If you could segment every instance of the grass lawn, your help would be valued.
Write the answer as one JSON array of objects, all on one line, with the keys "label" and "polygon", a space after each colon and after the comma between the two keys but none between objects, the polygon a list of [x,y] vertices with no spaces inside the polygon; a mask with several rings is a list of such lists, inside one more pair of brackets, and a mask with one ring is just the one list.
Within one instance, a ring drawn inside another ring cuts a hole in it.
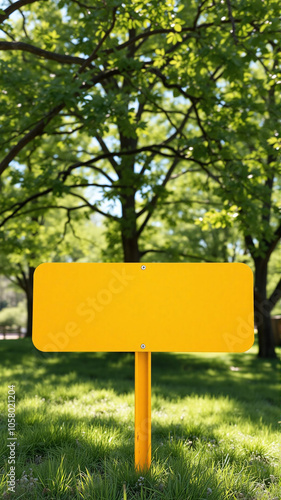
[{"label": "grass lawn", "polygon": [[[256,347],[246,354],[230,355],[202,354],[175,354],[157,353],[152,356],[152,464],[150,472],[141,476],[134,471],[134,355],[129,353],[78,353],[44,354],[37,352],[29,339],[0,341],[1,370],[0,423],[1,464],[0,498],[25,499],[95,499],[99,500],[166,499],[176,500],[253,499],[281,500],[280,438],[278,432],[280,425],[280,394],[278,361],[260,360],[256,358]],[[7,447],[7,394],[9,385],[16,385],[16,493],[7,494],[7,473],[10,467],[7,462],[9,451]]]}]

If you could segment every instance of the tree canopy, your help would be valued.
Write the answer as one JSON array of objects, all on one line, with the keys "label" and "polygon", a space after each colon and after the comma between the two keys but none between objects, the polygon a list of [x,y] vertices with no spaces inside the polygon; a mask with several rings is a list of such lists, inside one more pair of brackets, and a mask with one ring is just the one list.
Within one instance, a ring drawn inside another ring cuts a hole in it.
[{"label": "tree canopy", "polygon": [[[110,244],[121,245],[124,261],[137,262],[151,251],[150,234],[166,203],[174,204],[192,188],[192,193],[215,201],[214,206],[207,204],[195,218],[202,227],[226,228],[235,223],[243,238],[243,244],[254,260],[259,310],[266,301],[266,309],[278,299],[280,286],[276,287],[273,302],[268,301],[266,289],[267,265],[280,237],[277,184],[280,141],[280,35],[279,2],[272,0],[203,0],[158,2],[103,0],[92,3],[78,0],[19,0],[12,4],[7,3],[0,12],[1,32],[0,44],[1,58],[1,150],[0,167],[2,200],[0,214],[0,226],[4,234],[8,225],[21,230],[21,221],[29,217],[29,222],[49,210],[65,210],[69,220],[80,210],[100,214],[104,219]],[[259,346],[265,352],[272,352],[272,333],[259,335],[265,339]],[[268,331],[268,321],[262,312],[262,328]],[[191,206],[187,203],[183,211],[188,212]],[[71,197],[74,201],[62,204]]]}]

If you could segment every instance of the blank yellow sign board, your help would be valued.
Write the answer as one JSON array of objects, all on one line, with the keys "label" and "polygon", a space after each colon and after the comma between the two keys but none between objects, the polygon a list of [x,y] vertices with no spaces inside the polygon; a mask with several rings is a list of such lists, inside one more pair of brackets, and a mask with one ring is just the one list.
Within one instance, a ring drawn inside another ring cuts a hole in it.
[{"label": "blank yellow sign board", "polygon": [[253,276],[249,266],[237,263],[202,264],[180,263],[45,263],[36,268],[34,281],[33,343],[40,351],[115,351],[148,352],[161,351],[188,352],[244,352],[252,346],[254,338],[253,299]]}]

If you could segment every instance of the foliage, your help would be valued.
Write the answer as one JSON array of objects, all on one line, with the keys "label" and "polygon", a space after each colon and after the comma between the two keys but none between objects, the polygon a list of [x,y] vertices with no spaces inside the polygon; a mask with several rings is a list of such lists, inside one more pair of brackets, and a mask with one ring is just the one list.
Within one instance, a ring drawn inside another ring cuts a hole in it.
[{"label": "foliage", "polygon": [[[41,262],[56,261],[82,261],[86,258],[95,261],[99,260],[101,249],[104,243],[103,230],[100,221],[96,218],[88,220],[82,210],[70,220],[66,215],[64,210],[55,209],[56,211],[43,212],[37,211],[37,217],[27,217],[16,220],[13,219],[6,224],[2,234],[4,238],[2,244],[0,262],[0,269],[2,273],[10,277],[19,276],[28,266],[37,267]],[[75,205],[65,198],[64,201],[69,206],[69,210],[75,209]]]},{"label": "foliage", "polygon": [[[32,200],[51,196],[59,197],[65,192],[80,196],[75,186],[87,186],[87,200],[92,200],[88,208],[102,213],[114,221],[125,239],[133,235],[141,238],[152,213],[165,196],[165,189],[173,173],[195,163],[212,179],[220,178],[221,195],[235,200],[234,204],[251,215],[262,208],[259,203],[251,206],[251,195],[243,192],[243,180],[253,175],[253,191],[260,200],[263,196],[263,173],[255,175],[262,147],[270,155],[277,155],[275,110],[278,103],[278,22],[279,10],[277,1],[208,2],[168,3],[133,1],[123,4],[115,0],[96,3],[95,7],[73,1],[28,2],[21,14],[8,7],[3,15],[2,66],[3,99],[2,136],[3,160],[1,164],[3,173],[9,164],[12,168],[2,177],[5,188],[2,215],[2,224],[10,217],[17,217],[29,207]],[[270,238],[273,232],[262,224],[260,230]],[[265,91],[271,95],[271,101],[264,102],[261,94]],[[268,116],[261,126],[260,117],[267,109]],[[251,141],[259,145],[253,154]],[[249,224],[239,212],[242,224]],[[234,157],[234,165],[225,163]],[[245,138],[249,152],[245,151]]]},{"label": "foliage", "polygon": [[[0,227],[23,218],[41,215],[51,208],[64,211],[71,220],[77,211],[100,214],[106,221],[109,251],[105,259],[136,262],[149,253],[153,225],[166,211],[161,208],[178,196],[171,186],[175,176],[183,176],[194,168],[200,173],[192,182],[193,194],[203,193],[219,204],[205,206],[197,221],[201,228],[193,229],[189,241],[198,246],[203,231],[215,228],[212,234],[228,236],[238,230],[243,239],[243,249],[254,260],[259,306],[273,304],[266,292],[267,265],[280,240],[278,173],[280,157],[280,34],[279,3],[275,0],[244,0],[171,2],[102,0],[91,4],[68,0],[41,2],[37,0],[20,0],[12,5],[5,4],[0,18],[3,36],[0,42],[3,113],[0,119],[2,159],[0,163],[2,202],[0,213]],[[185,241],[177,242],[178,231],[173,231],[169,237],[162,235],[164,248],[152,248],[153,252],[170,248],[169,259],[180,258]],[[259,329],[262,356],[274,356],[268,316]],[[73,211],[61,203],[67,197],[73,197],[78,204]],[[190,221],[195,213],[187,202],[183,219]],[[219,256],[227,257],[229,250],[218,238]],[[274,302],[281,293],[281,282],[275,288]],[[183,185],[188,192],[190,176],[186,176]],[[25,223],[19,225],[25,231]]]},{"label": "foliage", "polygon": [[3,327],[24,327],[26,324],[26,311],[25,304],[26,303],[22,302],[15,307],[7,307],[1,310],[0,313],[0,326]]},{"label": "foliage", "polygon": [[243,254],[241,235],[236,227],[231,227],[230,225],[217,227],[213,224],[208,224],[208,228],[202,226],[203,216],[205,220],[207,208],[212,206],[214,210],[221,207],[220,197],[214,195],[213,190],[207,186],[202,190],[205,178],[198,168],[190,168],[189,170],[173,175],[167,193],[165,200],[153,215],[147,229],[147,255],[149,260],[154,259],[166,261],[176,261],[183,262],[187,261],[204,262],[229,262],[240,261],[249,263]]}]

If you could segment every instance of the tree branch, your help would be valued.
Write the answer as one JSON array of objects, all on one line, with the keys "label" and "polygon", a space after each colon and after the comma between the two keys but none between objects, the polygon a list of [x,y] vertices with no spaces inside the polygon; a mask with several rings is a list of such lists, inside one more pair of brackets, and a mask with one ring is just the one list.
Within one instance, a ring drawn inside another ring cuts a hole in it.
[{"label": "tree branch", "polygon": [[30,38],[27,32],[26,27],[26,19],[24,14],[20,8],[19,11],[22,17],[23,21],[22,25],[22,29],[26,37],[26,38]]},{"label": "tree branch", "polygon": [[272,241],[270,243],[267,250],[266,255],[266,256],[268,260],[275,249],[281,237],[281,224],[276,230],[274,233],[274,237]]},{"label": "tree branch", "polygon": [[221,203],[217,202],[217,203],[210,200],[205,200],[187,199],[181,199],[179,200],[163,202],[162,204],[165,205],[184,204],[186,205],[195,203],[196,204],[203,204],[204,206],[208,204],[212,205],[213,206],[217,206],[221,207]]},{"label": "tree branch", "polygon": [[[145,208],[140,211],[137,215],[138,218],[142,213],[143,213],[148,210],[148,214],[146,216],[144,221],[141,225],[137,232],[137,235],[140,236],[140,235],[146,226],[153,213],[155,207],[159,198],[159,194],[155,194],[152,199]],[[175,158],[167,172],[165,177],[162,183],[159,187],[164,188],[169,180],[171,176],[179,161],[179,158]]]},{"label": "tree branch", "polygon": [[[111,153],[103,154],[89,160],[85,162],[78,162],[73,164],[64,171],[61,171],[58,175],[58,179],[62,178],[62,182],[64,182],[74,169],[85,166],[93,169],[97,171],[106,177],[110,182],[114,183],[115,181],[106,173],[101,169],[92,164],[101,160],[109,158],[116,156],[121,156],[135,154],[146,151],[151,151],[164,157],[173,157],[178,154],[175,149],[165,144],[160,145],[153,145],[153,147],[148,146],[130,151],[122,151]],[[39,192],[34,194],[25,200],[19,203],[16,203],[3,211],[0,214],[2,214],[10,210],[15,209],[13,213],[8,216],[0,224],[0,228],[10,219],[24,206],[31,201],[52,192],[53,188],[51,187]],[[170,149],[175,155],[168,155],[161,152],[161,147],[163,147],[166,149]],[[79,185],[75,185],[75,187],[79,187]],[[121,187],[120,185],[115,187]],[[152,148],[157,148],[156,150]]]},{"label": "tree branch", "polygon": [[[16,203],[0,212],[0,216],[13,209],[15,210],[0,223],[1,228],[7,221],[16,216],[17,213],[26,205],[30,202],[35,200],[42,196],[45,196],[53,191],[53,186],[40,192],[38,192],[26,199],[20,202]],[[93,187],[103,188],[107,188],[118,189],[125,188],[128,186],[122,185],[117,185],[115,186],[102,184],[92,183],[79,183],[81,184],[66,185],[67,188]],[[36,211],[41,209],[48,208],[43,206],[41,207],[36,206],[34,209],[30,209],[27,211],[21,213],[26,214],[31,212]],[[56,208],[64,208],[67,209],[67,207],[60,206],[56,206]],[[48,207],[50,208],[55,208],[55,207]],[[77,194],[74,195],[77,196]]]},{"label": "tree branch", "polygon": [[68,211],[74,211],[83,208],[85,208],[89,205],[83,204],[85,205],[81,205],[73,207],[69,207],[62,205],[45,205],[37,206],[28,210],[23,211],[20,213],[20,217],[22,215],[26,215],[35,211],[36,212],[38,212],[42,210],[57,209],[55,210],[62,209]]},{"label": "tree branch", "polygon": [[[177,252],[177,255],[189,259],[193,259],[206,262],[218,262],[216,261],[204,258],[203,256],[191,254],[186,254],[181,252]],[[158,249],[148,249],[140,252],[140,256],[142,257],[148,253],[169,253],[169,249],[162,249],[164,250]]]},{"label": "tree branch", "polygon": [[[123,43],[112,48],[102,51],[103,54],[108,55],[116,51],[122,50],[132,44],[139,40],[147,39],[152,36],[161,34],[176,33],[175,29],[158,29],[152,30],[148,29]],[[207,29],[216,26],[215,23],[202,23],[202,24],[190,27],[183,27],[181,33],[195,33],[195,37],[198,31],[202,29]],[[182,41],[170,49],[170,51],[174,50],[178,45],[183,44],[186,40],[185,36]],[[229,24],[229,20],[221,21],[221,25]],[[238,23],[242,20],[240,19],[235,19],[235,22]],[[141,45],[140,43],[138,47]]]},{"label": "tree branch", "polygon": [[[0,14],[0,23],[1,23],[7,19],[12,13],[24,6],[30,4],[37,2],[39,0],[18,0],[18,1],[12,4],[4,10],[5,14]],[[48,1],[46,0],[40,0],[43,1]]]},{"label": "tree branch", "polygon": [[36,137],[42,134],[45,128],[50,121],[62,110],[65,105],[66,104],[62,103],[54,108],[37,123],[35,127],[28,132],[10,151],[6,156],[0,163],[0,176],[5,170],[9,164],[24,147]]},{"label": "tree branch", "polygon": [[239,43],[238,42],[236,34],[236,30],[235,21],[233,17],[232,11],[231,0],[226,0],[227,2],[229,16],[231,23],[232,27],[232,31],[231,31],[235,44]]},{"label": "tree branch", "polygon": [[270,310],[271,311],[272,311],[276,304],[277,304],[281,297],[281,279],[280,277],[279,281],[276,286],[269,299],[268,299]]},{"label": "tree branch", "polygon": [[203,0],[199,5],[197,9],[197,13],[194,20],[193,25],[193,29],[196,30],[196,29],[198,26],[197,27],[197,23],[202,13],[202,8],[207,1],[208,0]]},{"label": "tree branch", "polygon": [[[63,102],[55,107],[36,124],[34,128],[29,131],[10,151],[6,156],[0,163],[0,175],[2,174],[9,165],[9,164],[25,146],[31,142],[35,138],[43,134],[44,130],[48,124],[54,117],[58,115],[61,110],[65,107],[65,103]],[[89,88],[109,77],[119,72],[116,68],[107,72],[103,72],[99,75],[94,77],[91,83],[87,85],[79,88],[83,89]]]},{"label": "tree branch", "polygon": [[256,248],[253,240],[251,235],[248,234],[244,236],[244,239],[246,247],[249,251],[254,260],[255,258],[255,252]]},{"label": "tree branch", "polygon": [[[163,141],[163,145],[166,145],[174,139],[176,138],[177,134],[181,135],[185,125],[190,117],[190,115],[193,109],[193,104],[191,104],[191,105],[186,113],[184,113],[184,117],[179,127],[176,128],[175,132],[171,134],[168,138]],[[152,161],[156,154],[155,152],[152,152],[152,155],[149,157],[148,162],[145,162],[140,172],[140,176],[141,174],[142,176],[146,169],[148,164]]]},{"label": "tree branch", "polygon": [[77,64],[81,65],[81,64],[85,63],[85,59],[78,57],[67,55],[57,53],[45,50],[27,43],[21,42],[15,42],[17,41],[12,42],[0,41],[0,50],[7,51],[22,51],[31,53],[48,60],[53,60],[59,62],[63,64]]},{"label": "tree branch", "polygon": [[84,62],[79,70],[79,73],[82,73],[90,64],[95,58],[98,51],[103,44],[106,39],[110,34],[114,27],[116,20],[116,15],[117,7],[113,7],[113,18],[110,26],[108,30],[107,30],[102,38],[95,48],[90,56]]},{"label": "tree branch", "polygon": [[[102,137],[97,135],[95,138],[99,143],[103,152],[106,154],[110,154],[110,152],[106,144],[102,138]],[[112,166],[116,173],[118,173],[119,167],[118,163],[114,160],[114,157],[110,157],[109,160]],[[113,183],[113,180],[112,181]]]},{"label": "tree branch", "polygon": [[[179,151],[178,151],[173,147],[167,144],[169,138],[159,144],[154,144],[150,146],[144,146],[136,149],[111,152],[101,154],[96,157],[84,162],[78,162],[70,166],[67,170],[60,172],[60,176],[62,176],[63,180],[76,168],[83,166],[87,166],[90,168],[94,168],[100,171],[104,175],[112,182],[116,182],[111,178],[107,174],[96,167],[93,167],[92,164],[105,159],[109,160],[114,157],[118,157],[134,155],[145,152],[151,152],[155,155],[159,155],[165,158],[173,158],[177,157],[179,159],[193,161],[200,164],[202,163],[205,167],[209,164],[205,163],[196,161],[191,158],[186,158],[186,156]],[[171,151],[171,155],[161,150],[161,149]]]},{"label": "tree branch", "polygon": [[154,74],[159,77],[163,84],[165,88],[170,89],[176,89],[186,98],[187,98],[193,103],[201,99],[190,94],[183,90],[183,88],[178,84],[169,82],[168,79],[159,69],[153,67],[148,70],[148,71]]},{"label": "tree branch", "polygon": [[71,194],[71,195],[79,198],[80,199],[92,210],[108,218],[115,220],[119,220],[119,217],[111,215],[111,214],[104,212],[97,207],[97,206],[92,204],[85,198],[81,195],[77,193],[71,192],[69,190],[69,194]]}]

